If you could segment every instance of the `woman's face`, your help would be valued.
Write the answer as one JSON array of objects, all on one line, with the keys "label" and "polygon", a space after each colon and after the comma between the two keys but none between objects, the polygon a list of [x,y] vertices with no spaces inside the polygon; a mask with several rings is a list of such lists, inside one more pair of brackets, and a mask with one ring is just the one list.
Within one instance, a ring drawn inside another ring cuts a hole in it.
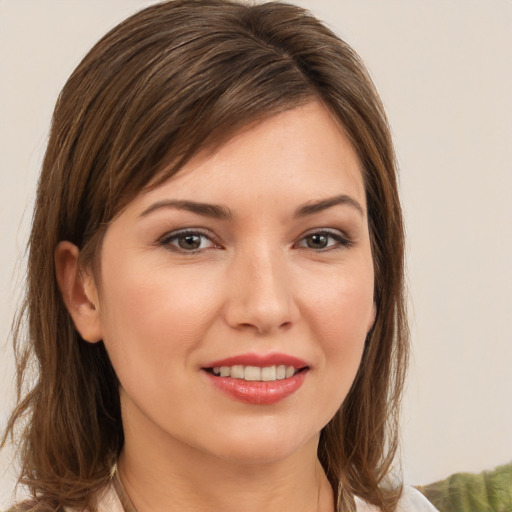
[{"label": "woman's face", "polygon": [[96,308],[102,337],[121,384],[124,428],[130,438],[186,446],[203,453],[237,461],[267,461],[287,457],[314,440],[342,403],[357,373],[366,335],[374,319],[373,289],[374,277],[366,210],[365,193],[359,160],[345,133],[319,103],[313,102],[246,128],[216,150],[198,154],[177,174],[157,188],[137,197],[109,226],[103,242]]}]

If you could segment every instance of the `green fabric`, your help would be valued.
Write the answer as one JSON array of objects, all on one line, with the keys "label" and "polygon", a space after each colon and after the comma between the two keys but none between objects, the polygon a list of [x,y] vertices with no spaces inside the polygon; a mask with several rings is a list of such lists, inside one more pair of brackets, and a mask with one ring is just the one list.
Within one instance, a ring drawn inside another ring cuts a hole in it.
[{"label": "green fabric", "polygon": [[418,486],[418,488],[440,512],[512,512],[512,463],[498,467],[491,471],[485,471],[479,474],[459,473],[453,475],[444,480],[424,486]]}]

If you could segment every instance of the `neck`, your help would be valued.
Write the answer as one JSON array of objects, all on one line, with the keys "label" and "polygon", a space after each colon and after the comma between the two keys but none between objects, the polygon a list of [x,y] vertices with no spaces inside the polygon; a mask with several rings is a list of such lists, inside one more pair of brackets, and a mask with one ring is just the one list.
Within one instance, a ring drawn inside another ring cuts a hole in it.
[{"label": "neck", "polygon": [[297,512],[333,512],[333,493],[317,457],[318,435],[311,439],[296,452],[281,460],[246,463],[221,459],[188,446],[162,433],[160,438],[150,435],[139,436],[138,429],[126,429],[125,434],[125,444],[119,460],[118,469],[122,483],[137,512],[171,512],[175,510],[201,512],[220,510],[224,512],[262,512],[281,512],[288,509]]}]

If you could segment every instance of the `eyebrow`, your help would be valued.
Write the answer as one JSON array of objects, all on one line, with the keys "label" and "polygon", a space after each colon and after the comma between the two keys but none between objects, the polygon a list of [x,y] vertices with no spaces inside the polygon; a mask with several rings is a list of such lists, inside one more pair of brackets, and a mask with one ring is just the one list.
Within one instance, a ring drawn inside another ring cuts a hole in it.
[{"label": "eyebrow", "polygon": [[309,202],[297,209],[295,213],[295,217],[302,217],[315,214],[337,205],[345,205],[350,206],[357,210],[360,215],[364,217],[365,213],[363,207],[353,198],[345,194],[335,196],[317,201]]},{"label": "eyebrow", "polygon": [[171,208],[189,211],[196,214],[207,217],[224,220],[231,219],[232,217],[231,211],[227,208],[219,205],[205,203],[188,200],[163,200],[156,202],[143,211],[140,215],[140,217],[144,217],[157,210],[163,208]]},{"label": "eyebrow", "polygon": [[[228,220],[233,218],[232,212],[227,208],[223,206],[215,204],[205,203],[188,200],[174,200],[168,199],[155,202],[142,212],[138,217],[144,217],[159,209],[166,208],[170,208],[189,211],[196,214],[207,217],[223,220]],[[344,194],[316,201],[308,202],[295,210],[294,217],[299,218],[304,217],[318,213],[337,205],[345,205],[353,207],[362,216],[364,216],[364,211],[361,205],[353,198]]]}]

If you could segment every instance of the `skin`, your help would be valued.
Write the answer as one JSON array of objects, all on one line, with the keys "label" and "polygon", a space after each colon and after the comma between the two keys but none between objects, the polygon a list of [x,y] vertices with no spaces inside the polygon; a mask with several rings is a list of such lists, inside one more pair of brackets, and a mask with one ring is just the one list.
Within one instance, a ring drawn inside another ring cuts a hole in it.
[{"label": "skin", "polygon": [[[119,463],[120,475],[137,511],[193,510],[296,511],[334,510],[332,492],[316,457],[319,433],[336,412],[349,391],[361,359],[365,338],[374,320],[373,288],[374,276],[366,210],[365,192],[359,160],[343,129],[319,102],[313,102],[246,128],[218,149],[200,152],[180,172],[154,190],[140,194],[108,227],[101,250],[99,283],[87,269],[77,269],[78,249],[68,242],[61,242],[56,252],[58,279],[66,304],[82,337],[92,343],[103,339],[120,383],[125,444]],[[309,369],[302,386],[295,393],[274,405],[245,404],[216,390],[202,369],[207,362],[249,352],[264,354],[280,352],[306,360]],[[190,200],[219,205],[230,211],[229,219],[214,218],[161,203],[170,200]],[[294,213],[304,205],[343,194],[345,201],[298,218]],[[194,249],[175,233],[185,228],[199,232]]]}]

